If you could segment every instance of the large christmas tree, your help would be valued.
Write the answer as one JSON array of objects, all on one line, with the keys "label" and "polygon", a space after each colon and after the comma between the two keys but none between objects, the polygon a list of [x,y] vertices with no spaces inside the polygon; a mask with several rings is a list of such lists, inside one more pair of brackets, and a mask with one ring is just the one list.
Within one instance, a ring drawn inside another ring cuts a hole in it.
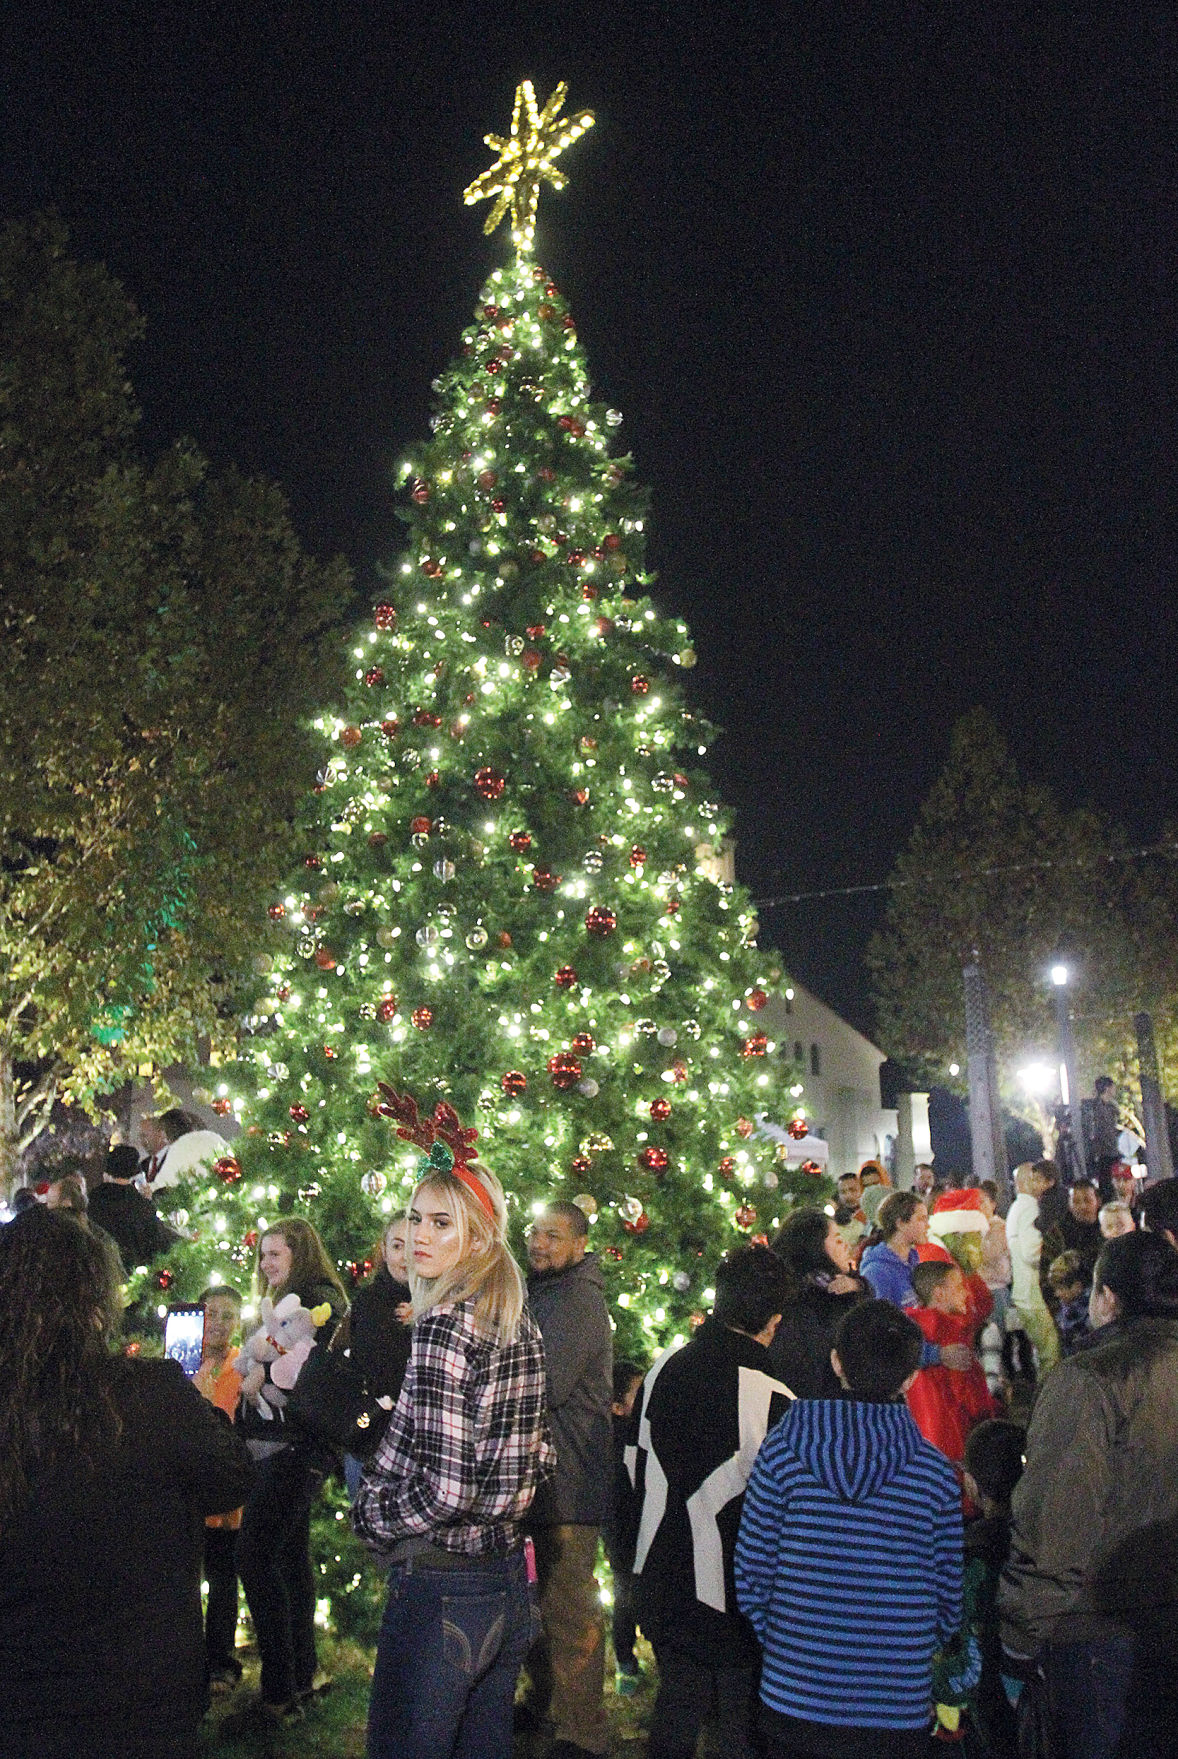
[{"label": "large christmas tree", "polygon": [[352,638],[353,680],[343,700],[320,718],[323,763],[305,815],[305,855],[284,896],[269,903],[272,943],[237,1067],[226,1069],[217,1107],[238,1113],[245,1132],[205,1185],[176,1194],[182,1222],[198,1236],[162,1275],[188,1294],[212,1273],[241,1283],[264,1224],[285,1212],[306,1215],[356,1277],[385,1219],[404,1203],[418,1153],[397,1139],[379,1080],[428,1108],[450,1103],[505,1186],[520,1238],[533,1207],[550,1194],[575,1198],[591,1217],[623,1348],[646,1352],[678,1335],[710,1304],[710,1273],[723,1249],[767,1230],[815,1179],[787,1171],[753,1129],[758,1111],[788,1117],[793,1073],[758,1024],[774,962],[754,950],[754,913],[741,891],[715,875],[728,824],[702,766],[711,730],[687,708],[678,675],[695,663],[686,626],[651,603],[644,565],[645,499],[618,444],[621,415],[593,400],[572,316],[531,249],[537,185],[560,149],[593,120],[558,121],[563,86],[540,113],[523,85],[509,142],[487,137],[501,158],[466,194],[498,196],[490,224],[511,207],[516,255],[487,282],[455,362],[437,382],[433,437],[403,467],[409,541],[370,623]]}]

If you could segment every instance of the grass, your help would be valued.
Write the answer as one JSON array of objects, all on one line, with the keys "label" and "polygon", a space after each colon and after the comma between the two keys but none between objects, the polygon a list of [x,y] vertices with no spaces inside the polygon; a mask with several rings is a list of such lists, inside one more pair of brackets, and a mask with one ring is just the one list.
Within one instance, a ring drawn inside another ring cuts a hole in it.
[{"label": "grass", "polygon": [[[311,1759],[363,1759],[373,1652],[358,1644],[319,1637],[320,1664],[332,1678],[332,1687],[314,1700],[305,1719],[271,1735],[230,1740],[220,1734],[220,1724],[228,1714],[247,1705],[258,1693],[258,1663],[253,1648],[238,1650],[246,1670],[239,1690],[216,1698],[201,1730],[200,1759]],[[638,1648],[644,1671],[638,1692],[628,1698],[619,1698],[613,1690],[613,1656],[607,1657],[606,1696],[613,1752],[637,1759],[646,1753],[646,1731],[654,1698],[654,1663],[648,1647],[640,1640]],[[545,1746],[520,1735],[515,1742],[514,1759],[538,1759]]]}]

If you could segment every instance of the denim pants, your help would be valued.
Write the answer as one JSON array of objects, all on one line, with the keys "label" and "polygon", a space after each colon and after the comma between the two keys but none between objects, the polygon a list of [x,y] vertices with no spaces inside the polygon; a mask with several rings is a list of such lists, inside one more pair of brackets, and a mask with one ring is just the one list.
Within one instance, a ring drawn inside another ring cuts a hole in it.
[{"label": "denim pants", "polygon": [[471,1559],[469,1568],[437,1568],[418,1558],[393,1565],[388,1576],[389,1595],[378,1643],[369,1712],[367,1759],[509,1759],[513,1741],[512,1718],[516,1682],[525,1655],[540,1626],[534,1591],[528,1587],[522,1548],[506,1557]]},{"label": "denim pants", "polygon": [[1099,1641],[1045,1646],[1040,1658],[1048,1719],[1061,1759],[1115,1759],[1125,1755],[1135,1759],[1159,1759],[1174,1752],[1178,1737],[1173,1726],[1173,1688],[1165,1661],[1157,1671],[1153,1693],[1132,1692],[1138,1645],[1131,1635]]},{"label": "denim pants", "polygon": [[315,1587],[310,1555],[310,1513],[322,1477],[293,1446],[262,1462],[245,1508],[237,1545],[237,1567],[254,1626],[261,1662],[261,1697],[269,1704],[285,1704],[311,1689],[317,1663],[314,1626]]}]

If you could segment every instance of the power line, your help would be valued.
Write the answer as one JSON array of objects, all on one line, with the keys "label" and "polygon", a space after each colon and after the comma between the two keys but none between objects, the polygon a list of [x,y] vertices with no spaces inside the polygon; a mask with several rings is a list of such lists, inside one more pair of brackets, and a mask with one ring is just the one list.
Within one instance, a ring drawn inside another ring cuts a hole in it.
[{"label": "power line", "polygon": [[958,871],[948,875],[927,873],[917,877],[826,888],[754,899],[757,909],[769,909],[802,902],[891,891],[925,885],[963,882],[974,879],[1014,873],[1056,869],[1080,869],[1141,858],[1150,855],[1161,855],[1171,859],[1178,855],[1178,844],[1165,841],[1091,857],[1035,861]]}]

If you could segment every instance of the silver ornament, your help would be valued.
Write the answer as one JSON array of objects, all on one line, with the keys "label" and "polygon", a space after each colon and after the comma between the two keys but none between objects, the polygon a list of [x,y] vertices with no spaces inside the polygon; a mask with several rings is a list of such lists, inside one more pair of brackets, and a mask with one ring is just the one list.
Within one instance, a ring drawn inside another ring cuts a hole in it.
[{"label": "silver ornament", "polygon": [[682,1023],[684,1032],[694,1040],[700,1039],[702,1029],[698,1021],[693,1018],[686,1020]]},{"label": "silver ornament", "polygon": [[621,1213],[625,1219],[634,1222],[643,1214],[643,1206],[642,1201],[634,1197],[626,1197],[619,1206]]},{"label": "silver ornament", "polygon": [[481,925],[477,925],[468,932],[465,938],[466,947],[473,951],[479,951],[486,947],[489,939],[488,931]]},{"label": "silver ornament", "polygon": [[552,688],[559,688],[570,681],[572,674],[568,667],[561,665],[553,668],[549,678]]},{"label": "silver ornament", "polygon": [[431,947],[437,945],[440,939],[440,932],[434,924],[427,924],[416,931],[415,937],[418,944],[423,947]]},{"label": "silver ornament", "polygon": [[577,1083],[577,1091],[588,1098],[595,1098],[600,1091],[598,1082],[590,1077],[586,1077]]},{"label": "silver ornament", "polygon": [[376,1010],[374,1004],[370,1003],[361,1003],[358,1009],[358,1017],[362,1020],[370,1021],[376,1019]]},{"label": "silver ornament", "polygon": [[387,1185],[387,1178],[383,1171],[373,1169],[362,1175],[360,1182],[362,1192],[367,1196],[377,1198],[383,1193]]},{"label": "silver ornament", "polygon": [[410,841],[413,848],[419,851],[426,849],[429,845],[429,838],[427,833],[417,832],[411,834]]},{"label": "silver ornament", "polygon": [[637,1034],[649,1036],[654,1035],[658,1029],[655,1021],[648,1018],[640,1018],[634,1022],[634,1029]]},{"label": "silver ornament", "polygon": [[666,772],[660,771],[652,778],[651,785],[653,791],[660,793],[668,793],[673,791],[675,785],[673,776]]},{"label": "silver ornament", "polygon": [[582,858],[582,866],[585,872],[596,875],[602,871],[604,864],[604,859],[600,851],[596,849],[589,849]]},{"label": "silver ornament", "polygon": [[280,1082],[286,1080],[289,1074],[289,1067],[284,1062],[276,1062],[267,1068],[267,1074],[270,1079],[276,1082]]},{"label": "silver ornament", "polygon": [[442,858],[433,863],[433,870],[435,877],[447,883],[454,878],[457,870],[454,862],[448,859]]},{"label": "silver ornament", "polygon": [[312,1182],[298,1188],[297,1195],[300,1202],[311,1203],[320,1195],[321,1187],[318,1182]]},{"label": "silver ornament", "polygon": [[673,1273],[671,1280],[673,1288],[679,1293],[684,1293],[691,1287],[691,1276],[685,1271],[680,1270]]},{"label": "silver ornament", "polygon": [[766,1189],[773,1190],[778,1188],[779,1184],[779,1175],[771,1169],[763,1174],[762,1182]]},{"label": "silver ornament", "polygon": [[508,657],[518,657],[524,652],[525,642],[521,636],[508,634],[505,638],[505,651]]},{"label": "silver ornament", "polygon": [[317,945],[312,937],[303,937],[297,943],[296,950],[301,958],[308,959],[313,957]]},{"label": "silver ornament", "polygon": [[651,976],[653,980],[659,983],[664,983],[671,977],[671,968],[666,961],[656,959],[652,965]]},{"label": "silver ornament", "polygon": [[657,1040],[660,1045],[667,1048],[673,1047],[678,1042],[678,1034],[676,1029],[672,1027],[666,1027],[659,1030],[657,1034]]},{"label": "silver ornament", "polygon": [[615,408],[608,408],[605,414],[605,420],[608,426],[616,428],[622,424],[623,420],[623,416],[622,412]]}]

